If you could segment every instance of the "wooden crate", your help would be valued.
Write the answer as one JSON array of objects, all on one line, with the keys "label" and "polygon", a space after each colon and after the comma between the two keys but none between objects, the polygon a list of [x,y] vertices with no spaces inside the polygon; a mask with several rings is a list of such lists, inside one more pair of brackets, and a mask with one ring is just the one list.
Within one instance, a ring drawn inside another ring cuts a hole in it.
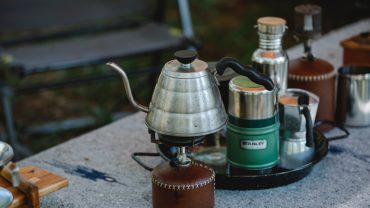
[{"label": "wooden crate", "polygon": [[54,174],[43,169],[32,166],[26,166],[19,170],[22,180],[21,185],[17,188],[12,187],[11,183],[8,181],[10,177],[10,173],[4,168],[1,173],[0,182],[0,186],[6,188],[12,193],[14,198],[12,204],[8,207],[12,208],[17,207],[40,207],[40,197],[44,196],[68,186],[68,180],[65,178]]}]

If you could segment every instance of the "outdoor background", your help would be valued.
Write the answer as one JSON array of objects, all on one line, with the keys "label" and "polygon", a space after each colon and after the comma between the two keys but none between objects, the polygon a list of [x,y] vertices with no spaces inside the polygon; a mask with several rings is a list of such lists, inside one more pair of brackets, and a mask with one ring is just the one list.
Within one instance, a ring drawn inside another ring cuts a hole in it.
[{"label": "outdoor background", "polygon": [[[55,90],[50,90],[32,94],[17,96],[14,100],[14,114],[20,141],[27,146],[35,153],[106,124],[113,120],[112,112],[134,112],[135,110],[129,105],[125,95],[122,82],[117,75],[116,80],[96,82],[92,84]],[[247,64],[250,63],[250,58],[258,43],[256,31],[254,26],[258,17],[267,16],[277,16],[287,19],[289,28],[293,29],[293,7],[307,1],[292,0],[288,1],[274,0],[267,1],[243,0],[190,0],[193,25],[196,38],[201,41],[202,45],[199,55],[200,59],[208,61],[217,60],[224,56],[232,56]],[[322,23],[323,33],[340,27],[365,17],[369,17],[369,3],[364,0],[341,1],[329,0],[311,1],[322,6],[323,14]],[[71,125],[66,131],[54,130],[51,126],[49,134],[38,133],[37,128],[34,132],[24,131],[28,127],[37,126],[50,121],[59,122],[66,119],[73,119],[83,117],[95,121],[83,128]],[[54,78],[61,79],[76,76],[82,73],[105,73],[108,68],[104,66],[89,67],[85,70],[69,70],[51,74],[36,75],[21,81],[27,83],[36,83],[42,80]],[[134,95],[141,104],[148,105],[151,98],[152,88],[146,84],[147,76],[130,76]],[[171,27],[171,32],[180,33],[180,26],[176,1],[167,1],[166,10],[166,20]],[[129,69],[133,69],[147,66],[149,61],[148,57],[144,57],[126,60],[122,60],[120,64]],[[284,40],[284,48],[286,49],[298,43],[292,38],[292,33],[290,29],[286,34]],[[169,52],[162,57],[163,64],[172,58],[172,52]],[[123,138],[126,132],[122,132]]]}]

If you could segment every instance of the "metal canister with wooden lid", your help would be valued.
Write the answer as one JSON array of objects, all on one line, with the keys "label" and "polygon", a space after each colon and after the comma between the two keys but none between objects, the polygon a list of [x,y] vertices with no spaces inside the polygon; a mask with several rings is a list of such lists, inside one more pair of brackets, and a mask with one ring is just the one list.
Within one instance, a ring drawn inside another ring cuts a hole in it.
[{"label": "metal canister with wooden lid", "polygon": [[282,48],[282,40],[284,33],[286,29],[286,22],[284,19],[276,17],[262,17],[257,20],[257,24],[259,39],[259,48],[253,53],[252,58],[253,66],[258,70],[263,73],[267,75],[272,79],[279,90],[285,90],[287,87],[288,63],[288,58],[285,51]]}]

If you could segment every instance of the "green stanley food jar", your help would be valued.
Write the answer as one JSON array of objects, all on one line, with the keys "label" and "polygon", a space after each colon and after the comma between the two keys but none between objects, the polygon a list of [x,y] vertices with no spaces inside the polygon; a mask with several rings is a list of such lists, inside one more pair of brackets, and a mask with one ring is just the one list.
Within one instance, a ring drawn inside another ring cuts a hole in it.
[{"label": "green stanley food jar", "polygon": [[275,87],[269,91],[264,86],[257,84],[244,76],[237,76],[230,81],[229,86],[229,102],[228,113],[229,118],[227,126],[227,159],[230,164],[235,167],[248,170],[260,170],[269,169],[277,165],[279,158],[279,120],[277,110],[277,88]]}]

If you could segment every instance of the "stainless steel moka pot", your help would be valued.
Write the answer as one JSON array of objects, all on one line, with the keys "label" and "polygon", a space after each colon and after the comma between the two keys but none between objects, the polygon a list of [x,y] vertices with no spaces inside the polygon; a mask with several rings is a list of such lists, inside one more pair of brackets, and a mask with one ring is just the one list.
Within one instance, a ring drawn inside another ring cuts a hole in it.
[{"label": "stainless steel moka pot", "polygon": [[280,134],[281,141],[280,142],[280,157],[279,166],[286,169],[294,169],[308,163],[312,159],[314,152],[313,124],[317,111],[319,102],[319,98],[314,94],[304,90],[291,88],[279,94]]}]

